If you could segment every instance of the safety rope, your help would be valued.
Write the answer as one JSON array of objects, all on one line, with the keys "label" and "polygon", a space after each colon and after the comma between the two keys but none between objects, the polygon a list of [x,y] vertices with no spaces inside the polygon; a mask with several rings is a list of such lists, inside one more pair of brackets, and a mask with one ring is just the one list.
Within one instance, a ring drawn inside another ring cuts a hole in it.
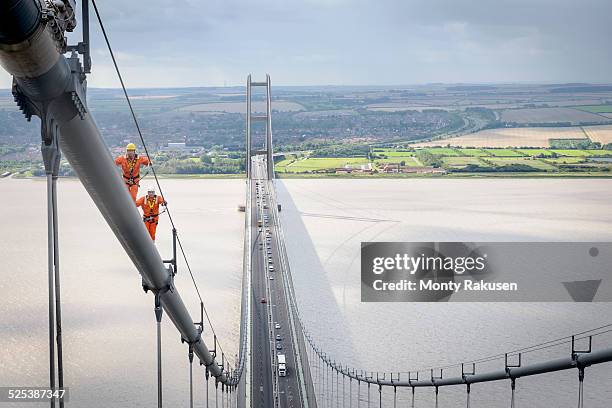
[{"label": "safety rope", "polygon": [[[109,52],[118,78],[120,83],[134,123],[138,134],[146,155],[150,158],[151,156],[148,149],[136,115],[129,96],[114,53],[95,0],[92,0],[92,4],[106,44]],[[176,239],[196,292],[201,303],[203,304],[203,300],[188,260],[180,238],[177,233]],[[159,190],[160,195],[164,196],[163,191],[153,164],[151,162],[150,169],[155,179],[155,182]],[[206,308],[204,308],[205,315],[207,319],[212,334],[216,336],[216,334]],[[169,220],[174,230],[176,230],[176,228],[170,209],[166,207]],[[223,348],[218,344],[219,350],[223,353]]]}]

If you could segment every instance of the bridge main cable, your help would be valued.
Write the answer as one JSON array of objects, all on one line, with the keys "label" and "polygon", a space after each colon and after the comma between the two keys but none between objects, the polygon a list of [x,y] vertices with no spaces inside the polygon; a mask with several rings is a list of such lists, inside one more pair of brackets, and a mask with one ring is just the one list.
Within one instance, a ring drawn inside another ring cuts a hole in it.
[{"label": "bridge main cable", "polygon": [[4,0],[0,27],[0,63],[14,78],[14,94],[19,105],[29,119],[32,115],[40,116],[44,128],[52,124],[59,132],[61,150],[113,232],[141,275],[145,286],[160,293],[160,303],[186,342],[193,343],[194,353],[218,381],[227,385],[235,385],[237,377],[231,376],[220,367],[203,340],[178,291],[172,281],[172,275],[166,268],[159,253],[150,238],[116,168],[97,126],[87,107],[85,97],[85,76],[76,53],[67,59],[62,53],[61,40],[53,30],[52,17],[43,14],[41,4],[35,0]]}]

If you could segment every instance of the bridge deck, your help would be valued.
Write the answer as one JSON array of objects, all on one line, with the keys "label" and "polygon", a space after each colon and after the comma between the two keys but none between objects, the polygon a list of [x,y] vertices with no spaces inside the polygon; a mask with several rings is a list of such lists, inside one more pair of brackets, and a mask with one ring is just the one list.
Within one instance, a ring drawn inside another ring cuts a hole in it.
[{"label": "bridge deck", "polygon": [[[274,193],[268,180],[265,160],[261,155],[253,158],[252,178],[249,182],[251,190],[252,232],[252,296],[253,304],[252,317],[253,327],[251,369],[252,387],[252,406],[265,408],[277,406],[290,408],[304,406],[302,399],[299,379],[303,374],[298,372],[299,367],[295,345],[299,343],[292,330],[283,274],[278,241],[274,226],[275,218],[271,210],[271,197]],[[287,364],[287,374],[283,377],[278,376],[275,357],[279,354],[285,354]],[[282,348],[276,349],[279,344]],[[280,340],[275,339],[280,335]]]}]

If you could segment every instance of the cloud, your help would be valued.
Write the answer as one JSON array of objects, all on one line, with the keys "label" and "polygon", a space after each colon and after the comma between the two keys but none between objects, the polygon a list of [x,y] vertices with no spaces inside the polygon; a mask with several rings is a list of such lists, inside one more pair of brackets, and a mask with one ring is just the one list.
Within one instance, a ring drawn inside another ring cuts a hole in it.
[{"label": "cloud", "polygon": [[[224,0],[130,1],[108,0],[98,5],[129,86],[197,86],[242,84],[247,74],[262,75],[268,71],[277,83],[285,85],[326,84],[404,84],[430,82],[590,81],[595,82],[612,82],[612,49],[608,43],[612,33],[609,17],[612,13],[612,2],[605,0],[498,0],[494,1],[444,0],[307,0]],[[93,72],[89,82],[93,86],[107,86],[113,82],[109,56],[101,51],[104,47],[97,23],[92,16]],[[6,75],[1,75],[0,86],[8,86],[10,82]]]}]

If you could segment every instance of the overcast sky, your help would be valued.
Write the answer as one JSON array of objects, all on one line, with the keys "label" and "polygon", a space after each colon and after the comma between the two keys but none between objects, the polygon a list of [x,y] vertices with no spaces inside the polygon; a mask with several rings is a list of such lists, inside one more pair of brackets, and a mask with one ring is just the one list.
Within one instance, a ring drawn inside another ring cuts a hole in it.
[{"label": "overcast sky", "polygon": [[[258,0],[103,0],[99,6],[128,87],[218,86],[243,84],[248,73],[259,79],[268,71],[275,85],[389,85],[440,82],[612,82],[612,0]],[[90,86],[116,88],[118,84],[96,22],[92,16],[93,71],[89,80]],[[10,86],[10,77],[3,71],[0,75],[0,88]]]}]

